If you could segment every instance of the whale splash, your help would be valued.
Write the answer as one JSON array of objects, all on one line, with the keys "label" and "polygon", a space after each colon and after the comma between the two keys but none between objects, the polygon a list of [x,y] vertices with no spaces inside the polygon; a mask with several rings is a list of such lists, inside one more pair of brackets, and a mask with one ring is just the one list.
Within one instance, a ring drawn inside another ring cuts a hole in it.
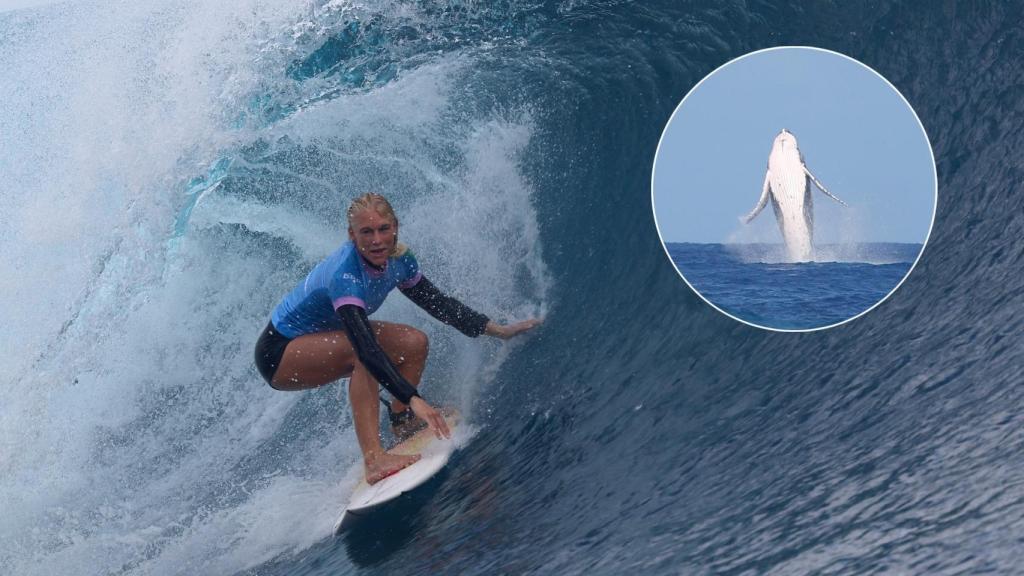
[{"label": "whale splash", "polygon": [[769,158],[761,195],[757,204],[749,214],[741,218],[742,223],[748,223],[759,214],[770,200],[785,243],[788,259],[792,262],[804,262],[813,260],[813,202],[809,187],[811,181],[825,194],[846,207],[846,203],[828,191],[806,166],[795,136],[784,128],[774,139]]}]

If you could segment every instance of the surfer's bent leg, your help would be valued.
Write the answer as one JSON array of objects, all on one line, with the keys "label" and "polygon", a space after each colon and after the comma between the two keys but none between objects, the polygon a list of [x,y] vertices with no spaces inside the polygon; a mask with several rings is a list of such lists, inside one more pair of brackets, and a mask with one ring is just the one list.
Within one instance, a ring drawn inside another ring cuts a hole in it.
[{"label": "surfer's bent leg", "polygon": [[[279,390],[299,390],[317,387],[351,375],[357,358],[356,354],[345,333],[341,331],[331,331],[303,335],[287,342],[276,368],[268,380],[271,386]],[[265,358],[261,363],[259,345],[257,351],[257,364],[266,379],[265,365],[269,363]]]},{"label": "surfer's bent leg", "polygon": [[[429,342],[426,334],[415,328],[406,325],[371,321],[376,338],[392,362],[397,368],[400,374],[414,386],[418,388],[429,352]],[[394,398],[391,403],[391,411],[400,413],[406,411],[408,405]]]},{"label": "surfer's bent leg", "polygon": [[421,456],[403,456],[386,453],[381,443],[379,425],[379,415],[378,384],[363,364],[357,361],[349,383],[349,396],[352,407],[357,438],[364,458],[365,475],[367,483],[372,484],[395,473],[417,461]]},{"label": "surfer's bent leg", "polygon": [[[276,390],[298,390],[317,387],[350,376],[349,393],[357,436],[364,459],[367,481],[373,483],[396,472],[418,460],[419,456],[399,456],[386,453],[381,446],[379,424],[379,384],[360,361],[346,333],[342,331],[308,334],[289,340],[275,333],[270,325],[261,337],[256,348],[257,367]],[[399,373],[414,387],[418,386],[424,369],[429,347],[427,337],[423,332],[409,326],[385,322],[371,321],[370,326],[381,348],[396,367]],[[406,404],[393,400],[393,410],[401,411],[406,409]]]},{"label": "surfer's bent leg", "polygon": [[[390,454],[384,451],[380,441],[378,396],[379,384],[366,367],[357,360],[349,383],[349,395],[352,406],[357,436],[363,454],[367,482],[372,484],[408,466],[419,459],[419,455],[405,456]],[[422,332],[409,326],[384,322],[371,322],[371,326],[378,343],[401,374],[412,386],[418,386],[425,364],[428,348],[427,336]],[[397,405],[401,411],[407,406],[396,399],[391,402],[393,411]]]},{"label": "surfer's bent leg", "polygon": [[[358,359],[346,333],[342,331],[323,332],[303,335],[291,340],[276,332],[271,324],[265,329],[256,346],[256,365],[261,373],[276,390],[299,390],[318,387],[351,375]],[[423,332],[406,325],[371,320],[370,324],[381,347],[404,377],[415,387],[419,385],[428,352],[428,340]],[[399,412],[405,410],[406,405],[396,400],[392,409]]]}]

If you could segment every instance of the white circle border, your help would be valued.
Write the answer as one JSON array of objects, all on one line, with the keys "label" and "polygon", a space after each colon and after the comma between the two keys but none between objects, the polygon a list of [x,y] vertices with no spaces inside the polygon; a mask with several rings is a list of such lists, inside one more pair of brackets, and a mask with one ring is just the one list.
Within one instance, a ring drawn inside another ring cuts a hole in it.
[{"label": "white circle border", "polygon": [[[914,270],[924,253],[933,232],[938,206],[938,178],[933,146],[925,128],[914,108],[899,90],[886,78],[873,68],[854,58],[841,53],[819,47],[800,45],[785,45],[756,50],[731,59],[715,68],[690,89],[676,107],[666,123],[659,140],[652,166],[651,179],[651,205],[656,231],[666,256],[677,273],[691,290],[702,300],[718,312],[734,320],[752,327],[774,332],[789,333],[804,333],[825,330],[843,325],[869,313],[891,297],[902,285]],[[857,314],[846,319],[829,325],[800,329],[777,328],[754,323],[731,314],[716,305],[708,299],[690,283],[672,258],[659,226],[655,201],[655,172],[665,134],[688,97],[692,94],[709,78],[726,67],[742,59],[766,52],[791,49],[812,50],[838,56],[854,63],[868,70],[877,76],[897,94],[907,107],[917,122],[928,146],[933,172],[933,180],[935,188],[931,222],[926,237],[911,267],[894,287],[874,304]]]}]

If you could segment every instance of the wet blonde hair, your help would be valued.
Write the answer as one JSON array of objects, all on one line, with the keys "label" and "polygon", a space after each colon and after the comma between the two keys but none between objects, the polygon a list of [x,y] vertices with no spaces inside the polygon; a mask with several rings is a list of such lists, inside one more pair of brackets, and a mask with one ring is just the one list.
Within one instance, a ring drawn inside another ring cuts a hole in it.
[{"label": "wet blonde hair", "polygon": [[[398,220],[391,205],[385,197],[379,194],[370,192],[354,198],[347,211],[346,216],[350,233],[352,230],[352,223],[354,215],[365,210],[370,209],[374,210],[379,216],[391,219],[396,227],[398,226]],[[389,255],[391,257],[398,257],[403,255],[408,250],[407,246],[400,242],[396,240],[395,246]]]}]

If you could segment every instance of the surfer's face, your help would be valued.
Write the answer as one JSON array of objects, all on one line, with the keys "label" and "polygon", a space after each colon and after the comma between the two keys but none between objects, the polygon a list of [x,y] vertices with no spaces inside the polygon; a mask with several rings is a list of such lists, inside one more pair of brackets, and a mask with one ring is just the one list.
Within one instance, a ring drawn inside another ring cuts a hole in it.
[{"label": "surfer's face", "polygon": [[381,267],[385,265],[389,256],[394,249],[397,241],[398,223],[393,219],[382,215],[372,208],[367,208],[352,215],[350,219],[349,236],[359,252],[367,261],[376,266]]}]

